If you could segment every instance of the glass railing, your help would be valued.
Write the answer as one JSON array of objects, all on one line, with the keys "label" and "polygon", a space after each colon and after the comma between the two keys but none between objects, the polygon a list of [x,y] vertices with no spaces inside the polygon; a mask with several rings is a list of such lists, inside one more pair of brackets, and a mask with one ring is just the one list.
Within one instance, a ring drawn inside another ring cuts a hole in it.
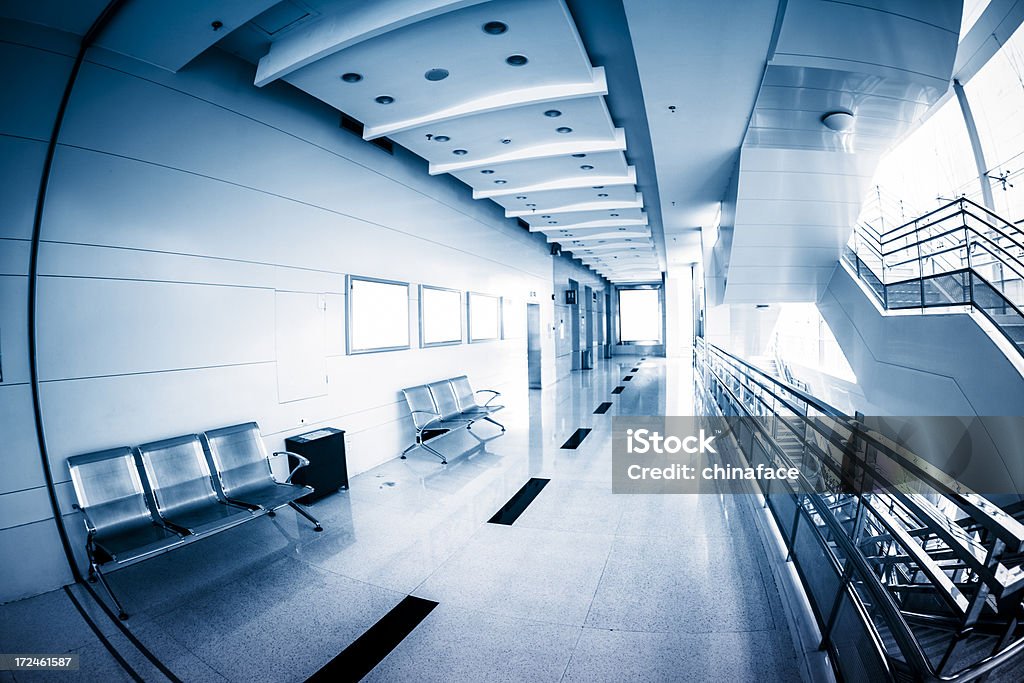
[{"label": "glass railing", "polygon": [[882,232],[865,223],[858,225],[842,257],[884,308],[888,310],[969,307],[979,311],[1011,342],[1018,352],[1024,354],[1024,231],[1019,225],[1008,222],[968,199],[960,198],[916,219]]},{"label": "glass railing", "polygon": [[1024,596],[1024,525],[986,499],[885,436],[789,384],[698,338],[695,344],[697,375],[702,386],[703,414],[734,417],[736,446],[749,466],[796,467],[799,481],[769,480],[759,482],[761,496],[787,546],[822,635],[821,647],[827,651],[840,679],[846,681],[976,681],[993,674],[1024,670],[1024,627],[1020,627]]}]

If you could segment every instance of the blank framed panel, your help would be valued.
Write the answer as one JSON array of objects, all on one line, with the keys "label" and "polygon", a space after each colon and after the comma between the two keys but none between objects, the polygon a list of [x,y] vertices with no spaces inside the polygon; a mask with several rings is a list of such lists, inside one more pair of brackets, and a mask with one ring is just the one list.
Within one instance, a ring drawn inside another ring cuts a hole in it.
[{"label": "blank framed panel", "polygon": [[327,395],[325,310],[327,298],[322,294],[299,292],[275,291],[275,329],[278,389],[278,401],[282,403]]},{"label": "blank framed panel", "polygon": [[634,289],[620,289],[618,293],[619,303],[620,342],[641,342],[660,343],[662,326],[661,291],[656,288],[638,288]]},{"label": "blank framed panel", "polygon": [[422,285],[419,289],[420,337],[421,346],[425,347],[445,345],[461,344],[463,339],[463,312],[461,291]]},{"label": "blank framed panel", "polygon": [[468,292],[468,299],[469,327],[470,331],[469,338],[470,343],[501,339],[501,298],[483,294]]},{"label": "blank framed panel", "polygon": [[349,276],[347,291],[347,350],[349,354],[406,349],[410,348],[409,313],[409,287],[408,283]]}]

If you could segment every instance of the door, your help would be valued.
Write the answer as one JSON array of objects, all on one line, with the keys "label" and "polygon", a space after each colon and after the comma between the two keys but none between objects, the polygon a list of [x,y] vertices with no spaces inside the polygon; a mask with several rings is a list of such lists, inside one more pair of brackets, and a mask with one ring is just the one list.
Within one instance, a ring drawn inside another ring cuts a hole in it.
[{"label": "door", "polygon": [[541,361],[541,334],[540,305],[535,303],[527,303],[527,341],[528,363],[528,380],[530,389],[542,389]]},{"label": "door", "polygon": [[593,313],[594,313],[593,300],[594,297],[592,288],[585,285],[583,295],[584,299],[582,320],[583,328],[582,336],[584,341],[584,346],[582,358],[582,369],[593,369],[594,336]]}]

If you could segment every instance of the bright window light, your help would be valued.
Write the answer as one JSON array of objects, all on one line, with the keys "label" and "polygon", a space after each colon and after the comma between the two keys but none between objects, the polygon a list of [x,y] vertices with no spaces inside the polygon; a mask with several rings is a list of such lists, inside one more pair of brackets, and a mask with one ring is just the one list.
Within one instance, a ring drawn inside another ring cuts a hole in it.
[{"label": "bright window light", "polygon": [[349,318],[348,322],[349,344],[349,353],[409,348],[409,298],[408,285],[404,283],[380,281],[351,277],[349,285]]},{"label": "bright window light", "polygon": [[660,298],[660,291],[656,289],[623,289],[618,292],[619,302],[620,342],[652,343],[656,344],[661,342],[662,320]]},{"label": "bright window light", "polygon": [[469,300],[470,342],[492,340],[500,338],[501,331],[500,320],[500,310],[501,298],[475,293],[468,293]]},{"label": "bright window light", "polygon": [[424,346],[462,343],[462,300],[460,291],[424,286],[420,286],[421,342]]}]

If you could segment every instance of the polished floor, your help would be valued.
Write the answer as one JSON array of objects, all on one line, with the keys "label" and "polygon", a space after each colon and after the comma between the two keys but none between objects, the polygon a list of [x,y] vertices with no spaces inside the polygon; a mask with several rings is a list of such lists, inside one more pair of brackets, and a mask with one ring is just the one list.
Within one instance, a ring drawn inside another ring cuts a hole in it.
[{"label": "polished floor", "polygon": [[[446,467],[426,452],[414,452],[353,478],[350,492],[331,496],[312,507],[326,529],[319,535],[289,510],[112,574],[110,580],[131,613],[129,632],[181,681],[303,681],[321,669],[410,594],[439,603],[366,677],[375,681],[799,681],[801,668],[771,565],[778,551],[756,529],[757,504],[748,496],[612,495],[610,423],[614,415],[693,414],[694,380],[686,362],[647,358],[630,382],[621,381],[637,363],[635,358],[602,361],[594,371],[578,372],[549,389],[508,396],[501,418],[509,431],[479,448],[469,436],[445,436]],[[80,653],[81,669],[76,673],[0,674],[0,680],[132,680],[76,609],[75,600],[142,680],[168,680],[99,609],[83,587],[75,587],[0,607],[0,652]],[[550,480],[512,525],[486,523],[532,476]],[[579,428],[591,429],[575,450],[561,447]],[[480,435],[499,434],[489,425],[479,426]],[[613,404],[603,415],[593,412],[605,401]]]}]

